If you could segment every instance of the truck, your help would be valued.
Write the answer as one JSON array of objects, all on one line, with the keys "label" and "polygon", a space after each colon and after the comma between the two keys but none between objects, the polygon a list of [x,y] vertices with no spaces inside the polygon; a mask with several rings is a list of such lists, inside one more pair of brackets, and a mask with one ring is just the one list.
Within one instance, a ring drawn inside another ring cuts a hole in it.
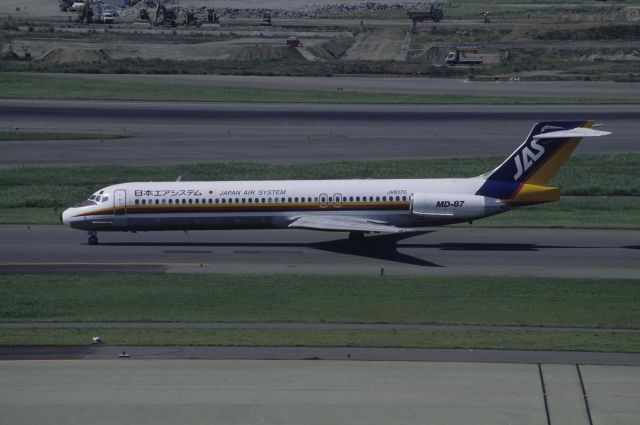
[{"label": "truck", "polygon": [[112,13],[108,12],[103,12],[99,19],[99,22],[106,24],[113,24],[114,22],[114,18]]},{"label": "truck", "polygon": [[445,63],[451,66],[456,65],[479,65],[484,63],[484,59],[483,55],[479,54],[476,49],[470,49],[454,48],[449,51],[447,56],[445,60]]},{"label": "truck", "polygon": [[286,45],[289,47],[299,47],[301,44],[300,40],[295,36],[290,36],[286,41]]},{"label": "truck", "polygon": [[418,22],[430,21],[437,22],[441,21],[444,17],[444,12],[440,4],[431,4],[429,11],[408,11],[407,14],[414,24]]}]

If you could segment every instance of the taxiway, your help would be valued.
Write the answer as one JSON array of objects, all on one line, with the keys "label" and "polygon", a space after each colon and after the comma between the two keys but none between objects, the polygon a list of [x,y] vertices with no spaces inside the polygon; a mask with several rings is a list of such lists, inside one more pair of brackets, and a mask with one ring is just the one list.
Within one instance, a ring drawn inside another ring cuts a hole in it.
[{"label": "taxiway", "polygon": [[127,233],[100,233],[101,245],[89,246],[83,232],[58,225],[1,225],[0,230],[0,273],[15,273],[91,271],[96,272],[170,272],[256,274],[283,273],[291,274],[436,275],[579,277],[590,278],[636,278],[640,273],[640,231],[627,230],[539,229],[520,229],[453,227],[434,228],[421,235],[398,235],[376,236],[363,242],[351,242],[341,233],[294,230],[253,230]]},{"label": "taxiway", "polygon": [[638,152],[637,123],[640,119],[640,105],[506,106],[478,105],[346,105],[155,102],[0,100],[0,128],[29,131],[92,132],[125,135],[124,139],[15,141],[0,141],[0,167],[105,164],[166,164],[223,161],[241,161],[275,163],[310,163],[361,160],[413,159],[434,157],[508,155],[524,140],[534,122],[539,120],[594,119],[605,125],[601,128],[613,132],[605,141],[585,141],[578,146],[577,153],[611,152]]}]

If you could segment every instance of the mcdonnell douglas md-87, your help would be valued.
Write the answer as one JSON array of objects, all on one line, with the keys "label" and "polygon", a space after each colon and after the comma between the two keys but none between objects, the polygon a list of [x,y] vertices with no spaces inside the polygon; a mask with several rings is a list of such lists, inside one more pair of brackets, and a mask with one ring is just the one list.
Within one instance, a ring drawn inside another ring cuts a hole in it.
[{"label": "mcdonnell douglas md-87", "polygon": [[603,136],[611,133],[592,129],[593,121],[549,121],[536,123],[524,142],[498,167],[478,177],[437,179],[295,180],[269,181],[132,182],[109,186],[99,190],[84,201],[64,211],[62,221],[74,228],[88,230],[90,245],[98,244],[97,231],[128,231],[287,228],[349,232],[349,238],[359,239],[369,232],[390,233],[418,231],[423,227],[468,222],[507,211],[513,208],[559,200],[559,188],[548,186],[549,182],[583,137]]}]

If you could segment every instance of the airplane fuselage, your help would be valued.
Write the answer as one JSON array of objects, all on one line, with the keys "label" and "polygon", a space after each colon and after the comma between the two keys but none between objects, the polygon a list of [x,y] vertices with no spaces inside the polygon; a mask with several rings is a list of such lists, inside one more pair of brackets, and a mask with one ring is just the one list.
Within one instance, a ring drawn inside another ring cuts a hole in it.
[{"label": "airplane fuselage", "polygon": [[[458,179],[395,179],[373,180],[318,180],[175,182],[139,182],[120,184],[107,187],[94,194],[99,200],[88,200],[65,211],[62,220],[74,228],[97,231],[123,231],[251,228],[286,228],[302,215],[354,217],[383,222],[402,227],[420,227],[468,221],[506,211],[507,205],[493,202],[473,207],[468,199],[484,182],[478,178]],[[416,194],[427,194],[435,198],[433,213],[421,214],[412,209],[412,201]]]}]

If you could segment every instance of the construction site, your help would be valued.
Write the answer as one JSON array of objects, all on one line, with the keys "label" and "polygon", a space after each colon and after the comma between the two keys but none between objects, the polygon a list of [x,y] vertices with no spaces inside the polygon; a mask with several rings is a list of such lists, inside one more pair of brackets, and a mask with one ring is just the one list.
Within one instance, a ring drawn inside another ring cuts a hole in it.
[{"label": "construction site", "polygon": [[247,0],[230,1],[176,0],[7,0],[0,5],[0,69],[6,71],[30,71],[57,72],[63,67],[66,72],[166,73],[168,68],[180,73],[212,73],[274,75],[399,74],[506,79],[519,78],[533,80],[599,79],[634,81],[640,78],[640,8],[634,1],[520,2],[406,2],[400,1],[348,2],[316,2],[276,0],[257,3]]}]

